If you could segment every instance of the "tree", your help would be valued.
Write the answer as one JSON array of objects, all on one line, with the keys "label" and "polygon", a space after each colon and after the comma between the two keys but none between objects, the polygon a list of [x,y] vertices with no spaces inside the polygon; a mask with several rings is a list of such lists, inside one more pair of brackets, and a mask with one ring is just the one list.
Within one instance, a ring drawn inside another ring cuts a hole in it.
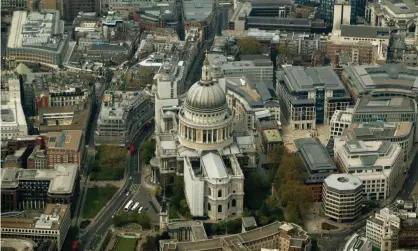
[{"label": "tree", "polygon": [[155,141],[151,140],[146,140],[141,146],[140,154],[141,160],[143,164],[148,164],[150,161],[155,155]]},{"label": "tree", "polygon": [[145,66],[141,66],[138,71],[138,77],[143,85],[143,86],[147,85],[151,85],[153,84],[153,80],[154,74],[152,67]]},{"label": "tree", "polygon": [[239,48],[240,52],[241,55],[254,54],[260,54],[261,52],[262,47],[259,41],[254,37],[247,37],[240,39],[237,44]]},{"label": "tree", "polygon": [[247,176],[244,181],[245,182],[244,187],[244,201],[249,210],[259,210],[265,198],[267,197],[268,193],[265,193],[271,188],[269,180],[265,181],[264,181],[257,172],[252,172],[247,175]]},{"label": "tree", "polygon": [[151,229],[151,220],[149,215],[145,213],[142,213],[138,214],[136,219],[138,224],[139,224],[145,229]]}]

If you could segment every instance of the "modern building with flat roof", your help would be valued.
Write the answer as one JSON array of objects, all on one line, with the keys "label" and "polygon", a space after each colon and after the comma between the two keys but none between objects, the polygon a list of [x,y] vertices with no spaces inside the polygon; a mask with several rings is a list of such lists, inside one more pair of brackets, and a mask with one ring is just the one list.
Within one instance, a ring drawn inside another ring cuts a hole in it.
[{"label": "modern building with flat roof", "polygon": [[350,104],[351,98],[337,75],[331,67],[309,67],[305,68],[301,66],[286,66],[278,73],[276,91],[280,99],[281,111],[288,121],[292,129],[307,130],[315,129],[317,124],[329,124],[335,110],[344,110]]},{"label": "modern building with flat roof", "polygon": [[305,183],[308,186],[312,189],[312,195],[314,201],[322,201],[322,190],[323,182],[330,174],[337,173],[338,171],[337,167],[326,149],[317,138],[303,138],[294,140],[294,142],[298,150],[297,153],[301,157],[304,164],[306,174]]},{"label": "modern building with flat roof", "polygon": [[272,121],[277,124],[280,124],[280,105],[273,86],[272,82],[268,83],[256,81],[249,77],[241,76],[243,77],[226,77],[225,80],[228,106],[235,111],[235,119],[237,124],[241,124],[245,129],[256,131],[257,120],[265,120]]},{"label": "modern building with flat roof", "polygon": [[345,67],[341,75],[342,81],[351,95],[356,100],[367,95],[376,96],[403,96],[413,98],[417,97],[418,91],[418,67],[409,67],[402,64],[386,64],[382,65],[362,65]]},{"label": "modern building with flat roof", "polygon": [[53,169],[38,170],[32,169],[10,168],[1,168],[2,202],[2,211],[12,211],[30,209],[44,209],[47,203],[57,203],[70,204],[76,198],[78,191],[78,166],[74,164],[67,164],[56,164]]},{"label": "modern building with flat roof", "polygon": [[418,112],[417,103],[414,99],[406,97],[400,96],[382,96],[378,97],[366,96],[365,97],[358,99],[356,104],[354,108],[353,120],[351,121],[354,123],[369,122],[411,122],[414,127],[414,132],[415,136],[414,141],[418,143],[418,133],[417,120]]},{"label": "modern building with flat roof", "polygon": [[15,76],[11,75],[6,75],[1,78],[2,83],[1,84],[1,142],[6,141],[11,139],[15,137],[22,137],[28,135],[28,128],[25,116],[22,105],[21,96],[21,91],[19,79]]},{"label": "modern building with flat roof", "polygon": [[2,227],[1,234],[2,239],[7,238],[25,238],[30,239],[36,243],[40,244],[42,241],[47,240],[55,242],[55,247],[57,250],[61,250],[71,224],[71,214],[69,205],[57,204],[46,204],[43,213],[33,218],[29,218],[1,217],[0,222]]},{"label": "modern building with flat roof", "polygon": [[372,251],[373,247],[371,241],[367,238],[356,233],[354,234],[353,234],[345,244],[343,251],[351,251],[354,249],[360,251]]},{"label": "modern building with flat roof", "polygon": [[358,177],[348,174],[331,174],[324,180],[322,200],[322,208],[326,217],[339,222],[351,221],[358,217],[361,213],[363,200],[363,186],[362,182]]},{"label": "modern building with flat roof", "polygon": [[343,135],[349,140],[375,141],[376,140],[387,140],[400,145],[403,151],[404,159],[406,162],[411,156],[414,140],[414,125],[410,122],[369,122],[367,123],[354,123],[350,125]]},{"label": "modern building with flat roof", "polygon": [[42,10],[39,12],[34,12],[18,11],[14,12],[9,36],[7,46],[6,62],[10,68],[15,68],[18,64],[22,62],[36,65],[41,64],[43,67],[56,69],[62,65],[63,58],[67,50],[69,39],[64,33],[64,22],[60,20],[60,13],[56,10]]},{"label": "modern building with flat roof", "polygon": [[268,225],[238,234],[232,235],[228,235],[218,238],[194,241],[162,240],[160,242],[160,251],[177,251],[194,250],[217,251],[238,250],[242,251],[251,250],[259,250],[262,248],[279,249],[285,251],[301,251],[310,250],[312,245],[311,240],[306,231],[296,224],[283,222],[275,222]]},{"label": "modern building with flat roof", "polygon": [[218,1],[211,0],[207,0],[203,1],[199,0],[186,0],[182,2],[184,29],[187,30],[191,28],[198,28],[203,31],[203,37],[206,41],[214,33],[216,29],[215,25],[216,23],[215,19],[216,17],[215,13],[216,13],[215,9],[217,8],[216,3]]},{"label": "modern building with flat roof", "polygon": [[283,145],[283,140],[281,136],[280,131],[276,129],[272,129],[270,130],[263,130],[262,133],[262,137],[261,139],[263,144],[264,150],[264,152],[268,152],[272,150],[275,146],[279,146]]},{"label": "modern building with flat roof", "polygon": [[138,130],[154,116],[154,112],[153,105],[149,97],[146,93],[139,91],[130,92],[118,91],[106,91],[104,95],[97,124],[97,128],[95,132],[95,144],[112,144],[125,146],[129,146],[131,139]]},{"label": "modern building with flat roof", "polygon": [[379,1],[374,1],[368,2],[365,11],[365,17],[368,22],[371,26],[378,26],[389,27],[398,33],[406,35],[408,44],[416,44],[418,41],[418,33],[416,15],[418,11],[418,7],[414,0],[399,0],[395,1],[391,0],[383,0]]},{"label": "modern building with flat roof", "polygon": [[372,141],[346,140],[336,138],[334,142],[334,154],[337,166],[340,172],[351,174],[358,177],[362,180],[364,189],[364,198],[367,200],[384,200],[390,196],[395,185],[397,177],[399,176],[402,171],[405,171],[405,165],[403,159],[402,149],[398,144],[392,143],[389,141]]},{"label": "modern building with flat roof", "polygon": [[56,164],[63,163],[71,163],[75,164],[79,167],[81,167],[83,158],[85,153],[84,152],[85,147],[84,140],[85,142],[84,133],[82,130],[64,130],[60,132],[51,132],[42,135],[46,137],[47,163],[48,168],[52,169]]},{"label": "modern building with flat roof", "polygon": [[343,133],[345,129],[349,127],[352,123],[352,118],[354,110],[348,107],[344,110],[336,110],[333,115],[330,121],[330,138],[342,136]]}]

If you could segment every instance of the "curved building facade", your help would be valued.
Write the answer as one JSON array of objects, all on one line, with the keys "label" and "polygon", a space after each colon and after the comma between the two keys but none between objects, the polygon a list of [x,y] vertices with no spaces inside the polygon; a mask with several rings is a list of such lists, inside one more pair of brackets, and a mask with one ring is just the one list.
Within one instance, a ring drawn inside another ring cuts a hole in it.
[{"label": "curved building facade", "polygon": [[179,140],[183,146],[201,150],[216,150],[228,146],[233,142],[232,131],[233,131],[232,124],[234,116],[232,111],[228,107],[225,91],[213,80],[209,71],[209,64],[206,59],[202,71],[202,78],[189,89],[184,106],[179,113]]},{"label": "curved building facade", "polygon": [[362,181],[358,177],[347,174],[333,174],[324,179],[323,190],[323,200],[322,205],[325,216],[333,220],[341,222],[342,221],[349,221],[353,220],[360,215],[361,211],[363,195],[363,185]]}]

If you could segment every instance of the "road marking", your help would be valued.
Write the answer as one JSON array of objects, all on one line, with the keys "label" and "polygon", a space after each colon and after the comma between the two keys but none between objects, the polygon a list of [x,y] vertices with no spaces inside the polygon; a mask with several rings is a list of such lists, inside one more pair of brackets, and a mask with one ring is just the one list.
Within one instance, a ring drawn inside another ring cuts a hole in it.
[{"label": "road marking", "polygon": [[132,184],[130,188],[130,191],[133,192],[139,191],[140,187],[140,184]]}]

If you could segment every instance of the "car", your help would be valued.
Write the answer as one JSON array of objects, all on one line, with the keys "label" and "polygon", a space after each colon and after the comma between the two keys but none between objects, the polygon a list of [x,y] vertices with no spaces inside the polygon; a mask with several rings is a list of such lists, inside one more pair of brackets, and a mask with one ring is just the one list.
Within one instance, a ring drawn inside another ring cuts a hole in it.
[{"label": "car", "polygon": [[126,196],[129,196],[129,192],[128,193],[127,191]]}]

